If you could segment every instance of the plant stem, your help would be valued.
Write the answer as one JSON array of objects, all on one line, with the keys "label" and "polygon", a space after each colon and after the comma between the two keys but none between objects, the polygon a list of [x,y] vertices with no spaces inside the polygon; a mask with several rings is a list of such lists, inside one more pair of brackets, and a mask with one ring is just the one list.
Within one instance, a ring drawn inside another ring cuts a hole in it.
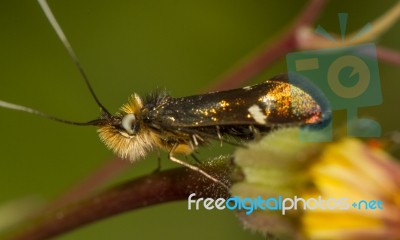
[{"label": "plant stem", "polygon": [[[225,188],[198,173],[186,168],[175,168],[177,169],[168,170],[138,178],[117,186],[88,198],[78,203],[55,210],[46,214],[39,219],[35,220],[33,225],[29,228],[23,229],[20,233],[9,238],[13,240],[37,240],[51,238],[95,221],[121,213],[157,204],[186,199],[192,193],[196,193],[196,197],[227,198],[229,195]],[[222,181],[229,186],[230,182],[231,167],[224,161],[215,160],[211,165],[204,166],[204,171],[217,177]]]}]

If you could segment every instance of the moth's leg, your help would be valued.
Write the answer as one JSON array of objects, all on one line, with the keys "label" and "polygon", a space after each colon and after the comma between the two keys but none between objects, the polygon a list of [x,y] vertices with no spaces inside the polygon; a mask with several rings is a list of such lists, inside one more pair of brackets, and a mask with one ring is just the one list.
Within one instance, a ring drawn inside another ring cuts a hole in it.
[{"label": "moth's leg", "polygon": [[220,128],[217,124],[216,129],[217,134],[219,141],[220,139],[220,145],[222,148],[223,140],[222,136],[220,132]]},{"label": "moth's leg", "polygon": [[169,153],[168,159],[172,161],[188,168],[201,174],[211,180],[219,184],[225,188],[229,191],[229,187],[222,182],[204,171],[198,167],[178,159],[173,156],[173,153],[179,144],[177,142],[172,148]]},{"label": "moth's leg", "polygon": [[[191,139],[190,143],[191,142],[193,146],[193,149],[197,148],[200,144],[201,143],[204,143],[205,142],[204,138],[203,138],[197,134],[195,133],[196,134],[191,134]],[[199,142],[200,140],[200,143]]]},{"label": "moth's leg", "polygon": [[250,130],[253,134],[253,136],[255,140],[260,140],[261,138],[261,134],[259,130],[255,127],[253,126],[255,125],[249,125],[249,128]]},{"label": "moth's leg", "polygon": [[[188,141],[189,145],[192,150],[193,151],[195,151],[195,148],[196,150],[199,144],[197,139],[196,134],[192,134],[190,137],[190,140]],[[191,154],[190,154],[195,161],[199,164],[201,164],[201,163],[198,159],[193,153],[193,152]],[[188,161],[188,155],[185,155],[185,160]]]},{"label": "moth's leg", "polygon": [[200,160],[199,160],[195,154],[192,153],[190,154],[191,156],[195,161],[196,162],[200,165],[202,164]]},{"label": "moth's leg", "polygon": [[155,170],[154,169],[153,173],[157,173],[160,172],[161,168],[161,154],[159,150],[157,152],[157,166]]},{"label": "moth's leg", "polygon": [[191,138],[193,140],[189,141],[191,145],[192,150],[193,149],[199,145],[196,135],[197,134],[193,134],[192,133]]}]

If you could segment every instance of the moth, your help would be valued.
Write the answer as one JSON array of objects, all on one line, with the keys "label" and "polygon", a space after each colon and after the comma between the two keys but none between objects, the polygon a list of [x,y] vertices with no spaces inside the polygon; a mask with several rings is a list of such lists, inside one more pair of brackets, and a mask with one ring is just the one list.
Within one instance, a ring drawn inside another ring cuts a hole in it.
[{"label": "moth", "polygon": [[75,53],[45,0],[38,0],[45,14],[82,76],[93,98],[101,110],[99,118],[83,123],[66,120],[23,106],[0,100],[0,107],[26,112],[67,124],[96,126],[101,140],[117,155],[133,162],[145,157],[147,153],[155,149],[163,149],[168,152],[168,159],[200,173],[212,180],[226,186],[217,179],[204,171],[199,167],[190,164],[177,158],[177,154],[191,155],[198,148],[207,144],[212,140],[218,140],[228,142],[241,142],[251,140],[276,128],[286,126],[320,126],[330,120],[330,111],[329,104],[321,92],[305,79],[300,76],[291,76],[290,82],[287,74],[279,75],[260,84],[237,89],[176,98],[172,97],[165,91],[156,91],[143,98],[136,94],[132,95],[116,114],[111,114],[98,99]]}]

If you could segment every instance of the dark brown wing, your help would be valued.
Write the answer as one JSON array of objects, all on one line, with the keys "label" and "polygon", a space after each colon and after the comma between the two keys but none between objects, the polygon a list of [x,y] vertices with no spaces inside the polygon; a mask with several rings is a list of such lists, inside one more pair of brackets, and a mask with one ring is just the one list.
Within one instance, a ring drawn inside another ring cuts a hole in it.
[{"label": "dark brown wing", "polygon": [[241,139],[250,139],[254,137],[254,130],[260,132],[267,132],[272,128],[282,126],[296,126],[308,124],[318,124],[323,121],[330,120],[330,113],[329,104],[320,91],[303,79],[299,79],[300,84],[293,84],[287,80],[287,75],[281,75],[257,85],[225,91],[209,93],[179,98],[174,98],[161,94],[155,94],[147,99],[145,106],[147,112],[144,117],[147,125],[157,131],[167,131],[174,135],[185,134],[216,138],[223,136],[230,136]]},{"label": "dark brown wing", "polygon": [[158,122],[165,126],[184,127],[198,127],[232,125],[261,125],[265,126],[288,125],[297,125],[321,121],[322,113],[321,107],[311,95],[300,88],[290,84],[286,81],[274,80],[268,80],[265,82],[257,85],[231,90],[179,98],[170,98],[162,104],[158,106],[155,122]]}]

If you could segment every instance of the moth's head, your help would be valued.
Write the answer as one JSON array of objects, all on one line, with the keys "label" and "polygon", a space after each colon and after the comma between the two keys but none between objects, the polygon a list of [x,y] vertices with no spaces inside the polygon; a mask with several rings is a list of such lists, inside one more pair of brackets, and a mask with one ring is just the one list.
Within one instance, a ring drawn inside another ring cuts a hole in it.
[{"label": "moth's head", "polygon": [[152,148],[153,144],[148,130],[143,128],[141,122],[141,110],[143,106],[142,100],[136,93],[129,98],[127,103],[123,105],[118,113],[113,116],[102,116],[97,125],[100,138],[105,144],[109,148],[120,157],[127,158],[132,161],[142,157]]}]

